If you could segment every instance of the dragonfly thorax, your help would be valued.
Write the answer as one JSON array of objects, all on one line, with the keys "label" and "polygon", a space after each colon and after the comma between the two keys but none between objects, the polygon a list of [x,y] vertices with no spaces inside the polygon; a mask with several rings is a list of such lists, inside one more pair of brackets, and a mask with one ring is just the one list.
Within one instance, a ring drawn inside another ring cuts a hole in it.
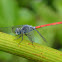
[{"label": "dragonfly thorax", "polygon": [[24,34],[25,34],[33,30],[33,27],[29,25],[24,25],[21,30],[22,30]]},{"label": "dragonfly thorax", "polygon": [[16,28],[15,33],[16,35],[20,35],[21,33],[24,34],[25,34],[35,29],[33,28],[35,27],[33,27],[29,25],[25,25],[23,26],[21,27],[23,28]]}]

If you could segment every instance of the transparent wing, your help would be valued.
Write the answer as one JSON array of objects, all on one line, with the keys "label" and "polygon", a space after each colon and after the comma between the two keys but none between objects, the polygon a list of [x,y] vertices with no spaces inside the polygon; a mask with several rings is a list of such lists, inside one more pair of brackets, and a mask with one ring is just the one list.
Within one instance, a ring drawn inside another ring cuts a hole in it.
[{"label": "transparent wing", "polygon": [[15,33],[16,28],[22,28],[23,25],[15,25],[17,26],[5,27],[0,27],[0,32],[11,33]]},{"label": "transparent wing", "polygon": [[39,31],[35,29],[35,30],[42,38],[45,42],[47,42],[45,38],[41,35]]},{"label": "transparent wing", "polygon": [[12,32],[15,33],[16,28],[20,28],[20,29],[25,25],[19,25],[15,26],[12,26]]},{"label": "transparent wing", "polygon": [[12,28],[10,27],[0,27],[0,32],[9,33],[11,33]]},{"label": "transparent wing", "polygon": [[[37,42],[41,40],[41,38],[46,42],[47,42],[45,38],[40,34],[38,30],[34,29],[36,30],[33,30],[25,34],[29,39],[32,43],[33,45],[33,42]],[[39,37],[39,35],[40,35],[40,36]]]},{"label": "transparent wing", "polygon": [[34,37],[34,31],[32,29],[32,31],[25,34],[32,43],[33,45],[34,40],[35,42]]}]

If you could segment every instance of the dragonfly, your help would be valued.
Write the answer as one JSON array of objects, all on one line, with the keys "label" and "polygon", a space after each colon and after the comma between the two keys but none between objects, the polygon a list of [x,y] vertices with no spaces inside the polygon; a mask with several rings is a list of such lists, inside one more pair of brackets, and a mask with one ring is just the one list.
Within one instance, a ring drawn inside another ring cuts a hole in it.
[{"label": "dragonfly", "polygon": [[[40,28],[53,25],[62,24],[62,22],[55,22],[57,23],[52,23],[43,25],[32,27],[34,26],[28,25],[19,25],[13,26],[9,28],[9,27],[2,27],[6,29],[7,28],[11,29],[10,28],[11,28],[12,32],[16,34],[16,37],[18,35],[20,36],[16,39],[20,39],[18,38],[22,37],[22,40],[18,43],[22,43],[20,42],[23,41],[23,35],[27,36],[28,38],[32,43],[33,45],[34,40],[33,39],[33,35],[32,37],[33,33],[32,33],[34,29],[46,43],[47,42],[45,38],[44,38],[42,34],[40,34],[40,32],[36,29]],[[2,29],[1,27],[0,29]]]}]

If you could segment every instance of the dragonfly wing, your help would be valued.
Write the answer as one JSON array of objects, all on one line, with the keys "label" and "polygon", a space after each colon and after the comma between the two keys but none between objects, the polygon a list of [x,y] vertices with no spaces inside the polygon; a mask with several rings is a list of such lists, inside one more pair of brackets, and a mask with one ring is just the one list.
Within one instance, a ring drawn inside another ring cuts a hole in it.
[{"label": "dragonfly wing", "polygon": [[20,28],[20,29],[25,25],[15,25],[17,26],[12,26],[12,32],[15,33],[16,28]]},{"label": "dragonfly wing", "polygon": [[0,30],[0,32],[9,33],[11,33],[11,27],[1,27]]},{"label": "dragonfly wing", "polygon": [[15,33],[16,28],[22,28],[23,25],[15,25],[17,26],[5,27],[0,27],[0,32],[9,33]]},{"label": "dragonfly wing", "polygon": [[37,32],[42,38],[45,42],[47,42],[45,38],[42,36],[38,30],[35,29],[35,31],[37,31]]},{"label": "dragonfly wing", "polygon": [[29,32],[25,34],[29,39],[32,43],[33,45],[34,39],[33,33],[34,34],[32,30],[31,32]]}]

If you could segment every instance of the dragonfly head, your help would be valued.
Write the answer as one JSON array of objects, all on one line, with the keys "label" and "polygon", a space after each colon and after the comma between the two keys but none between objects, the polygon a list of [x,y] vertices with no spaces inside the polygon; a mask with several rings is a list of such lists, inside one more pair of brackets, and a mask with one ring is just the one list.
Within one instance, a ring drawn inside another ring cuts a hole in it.
[{"label": "dragonfly head", "polygon": [[21,33],[21,32],[20,28],[16,28],[15,33],[16,35],[20,35]]}]

